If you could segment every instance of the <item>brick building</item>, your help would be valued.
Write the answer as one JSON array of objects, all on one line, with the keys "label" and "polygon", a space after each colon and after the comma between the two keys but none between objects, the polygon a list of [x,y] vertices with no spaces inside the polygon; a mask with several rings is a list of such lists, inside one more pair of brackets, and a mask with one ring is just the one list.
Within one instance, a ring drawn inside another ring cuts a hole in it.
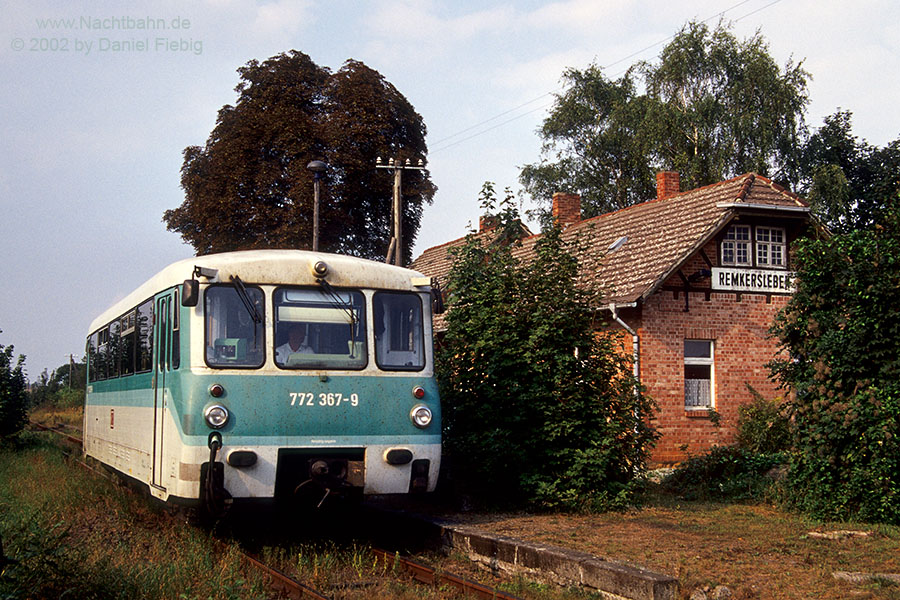
[{"label": "brick building", "polygon": [[[673,463],[714,446],[734,442],[738,406],[753,400],[749,386],[769,399],[781,395],[764,365],[775,356],[778,347],[766,334],[777,311],[784,306],[791,292],[790,249],[795,240],[811,231],[809,207],[802,199],[766,178],[752,173],[700,188],[680,193],[678,173],[667,172],[657,175],[658,198],[591,219],[582,219],[578,194],[554,194],[552,215],[564,228],[564,238],[575,240],[583,277],[604,291],[604,310],[620,330],[627,348],[634,352],[636,373],[659,408],[653,425],[662,433],[652,459],[658,463]],[[425,250],[411,267],[445,282],[451,264],[448,250],[465,242],[463,238]],[[539,237],[523,229],[522,245],[515,253],[527,259]],[[479,235],[490,235],[491,220],[482,218]]]}]

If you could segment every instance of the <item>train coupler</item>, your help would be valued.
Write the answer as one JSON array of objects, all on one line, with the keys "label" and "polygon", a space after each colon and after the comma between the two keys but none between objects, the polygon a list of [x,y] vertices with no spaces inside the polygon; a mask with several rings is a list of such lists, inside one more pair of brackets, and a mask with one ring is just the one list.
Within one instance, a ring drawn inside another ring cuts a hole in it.
[{"label": "train coupler", "polygon": [[208,446],[210,450],[209,462],[201,464],[201,474],[200,501],[204,511],[209,516],[217,519],[225,516],[233,503],[233,499],[230,493],[224,488],[224,464],[216,461],[217,452],[223,445],[221,433],[217,432],[211,432],[208,439]]}]

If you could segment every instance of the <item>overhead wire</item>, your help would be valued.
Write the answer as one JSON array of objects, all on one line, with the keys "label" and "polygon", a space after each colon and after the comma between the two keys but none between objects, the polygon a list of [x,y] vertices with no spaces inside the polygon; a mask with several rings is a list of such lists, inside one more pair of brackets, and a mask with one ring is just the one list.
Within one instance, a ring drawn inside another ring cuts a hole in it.
[{"label": "overhead wire", "polygon": [[[562,85],[550,91],[456,132],[437,140],[429,154],[441,152],[487,133],[552,105],[553,101],[547,102],[533,109],[517,114],[510,118],[483,129],[481,127],[532,104],[563,90],[566,86]],[[642,54],[649,50],[673,40],[678,35],[677,33],[601,67],[604,70]],[[741,1],[701,21],[701,23],[706,23],[716,18],[721,18],[726,14],[754,0],[741,0]],[[783,0],[774,0],[767,4],[735,19],[735,23],[768,8]],[[477,129],[475,133],[451,142],[453,139]],[[615,73],[615,76],[623,74],[625,70]]]}]

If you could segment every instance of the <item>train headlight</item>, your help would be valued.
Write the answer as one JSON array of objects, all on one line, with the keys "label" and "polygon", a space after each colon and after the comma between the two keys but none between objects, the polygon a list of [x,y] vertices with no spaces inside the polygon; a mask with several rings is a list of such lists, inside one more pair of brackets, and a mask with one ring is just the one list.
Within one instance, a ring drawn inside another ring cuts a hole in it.
[{"label": "train headlight", "polygon": [[423,429],[427,427],[431,424],[433,417],[431,409],[423,405],[417,405],[410,411],[410,417],[415,426]]},{"label": "train headlight", "polygon": [[204,412],[204,418],[209,426],[214,429],[219,429],[223,427],[227,424],[229,417],[229,412],[222,404],[213,404],[206,408]]}]

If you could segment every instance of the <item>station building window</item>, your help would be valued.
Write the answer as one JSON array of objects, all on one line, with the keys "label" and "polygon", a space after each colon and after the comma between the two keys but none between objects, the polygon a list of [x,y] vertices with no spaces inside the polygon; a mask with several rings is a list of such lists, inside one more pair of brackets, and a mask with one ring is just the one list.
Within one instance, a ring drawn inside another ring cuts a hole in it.
[{"label": "station building window", "polygon": [[722,243],[721,249],[722,259],[722,264],[732,266],[751,266],[750,242],[750,226],[744,225],[736,225],[729,228]]},{"label": "station building window", "polygon": [[710,340],[697,340],[685,339],[684,344],[684,394],[686,410],[706,410],[714,408],[714,342]]},{"label": "station building window", "polygon": [[726,232],[721,244],[721,264],[725,266],[777,268],[786,268],[786,238],[784,229],[765,226],[733,225]]},{"label": "station building window", "polygon": [[780,267],[785,267],[785,237],[784,230],[779,228],[765,227],[756,227],[755,237],[757,265],[761,266]]}]

